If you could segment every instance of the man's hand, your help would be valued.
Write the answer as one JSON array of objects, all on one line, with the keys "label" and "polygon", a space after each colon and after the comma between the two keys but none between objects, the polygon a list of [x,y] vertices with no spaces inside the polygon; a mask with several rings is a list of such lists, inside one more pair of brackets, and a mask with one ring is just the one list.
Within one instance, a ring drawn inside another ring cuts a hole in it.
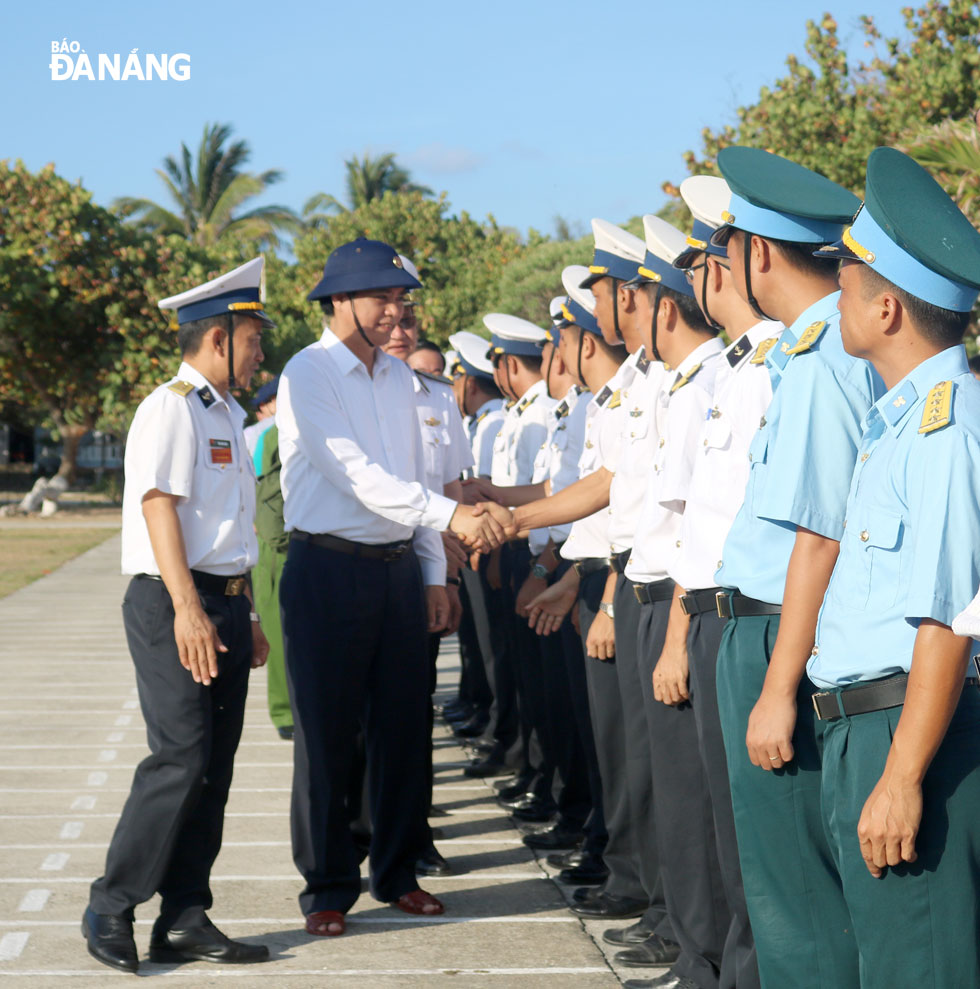
[{"label": "man's hand", "polygon": [[228,652],[227,647],[221,642],[216,628],[199,604],[193,604],[188,607],[175,611],[174,628],[174,635],[181,665],[190,672],[195,682],[209,685],[218,674],[217,652]]},{"label": "man's hand", "polygon": [[500,546],[504,540],[503,528],[496,520],[493,515],[476,508],[458,504],[450,520],[449,530],[459,537],[468,548],[483,551]]},{"label": "man's hand", "polygon": [[897,779],[886,770],[863,806],[857,829],[862,857],[871,875],[879,879],[884,873],[884,867],[916,861],[915,840],[921,822],[923,802],[921,785],[906,779]]},{"label": "man's hand", "polygon": [[488,515],[494,518],[504,531],[506,540],[512,539],[517,535],[518,529],[514,519],[514,512],[510,509],[493,502],[481,501],[473,509],[475,515]]},{"label": "man's hand", "polygon": [[782,768],[794,758],[792,739],[797,717],[796,694],[777,693],[764,688],[749,717],[746,738],[746,745],[751,763],[766,771]]},{"label": "man's hand", "polygon": [[446,592],[449,605],[449,615],[443,635],[446,636],[451,635],[458,631],[463,611],[459,591],[459,586],[447,583],[446,588]]},{"label": "man's hand", "polygon": [[450,606],[445,587],[437,585],[427,585],[425,589],[428,624],[428,632],[433,633],[438,632],[447,627]]},{"label": "man's hand", "polygon": [[689,699],[688,679],[689,675],[689,665],[686,644],[682,644],[678,647],[664,648],[653,672],[652,679],[655,699],[669,706],[676,706]]},{"label": "man's hand", "polygon": [[531,602],[547,588],[547,580],[529,574],[525,580],[517,596],[515,604],[515,613],[522,618],[526,617]]},{"label": "man's hand", "polygon": [[543,590],[527,605],[528,625],[539,635],[548,635],[557,630],[576,601],[577,593],[577,583],[567,584],[563,579]]},{"label": "man's hand", "polygon": [[586,652],[589,657],[605,661],[615,657],[615,636],[613,619],[603,612],[598,612],[594,618],[587,637]]},{"label": "man's hand", "polygon": [[462,481],[464,505],[475,505],[481,501],[499,501],[495,488],[488,478],[482,477],[477,477]]},{"label": "man's hand", "polygon": [[450,531],[445,531],[441,534],[446,556],[447,568],[450,572],[454,572],[461,567],[467,566],[469,560],[469,556],[457,537]]},{"label": "man's hand", "polygon": [[258,621],[250,621],[252,634],[253,652],[251,666],[253,668],[258,668],[266,664],[270,649],[270,645]]}]

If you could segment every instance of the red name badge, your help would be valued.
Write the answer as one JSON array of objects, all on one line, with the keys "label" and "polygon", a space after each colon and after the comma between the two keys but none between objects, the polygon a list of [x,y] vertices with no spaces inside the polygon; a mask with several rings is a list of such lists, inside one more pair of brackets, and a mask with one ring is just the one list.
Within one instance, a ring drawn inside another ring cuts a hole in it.
[{"label": "red name badge", "polygon": [[211,463],[216,464],[232,464],[232,459],[231,442],[227,440],[215,439],[209,439]]}]

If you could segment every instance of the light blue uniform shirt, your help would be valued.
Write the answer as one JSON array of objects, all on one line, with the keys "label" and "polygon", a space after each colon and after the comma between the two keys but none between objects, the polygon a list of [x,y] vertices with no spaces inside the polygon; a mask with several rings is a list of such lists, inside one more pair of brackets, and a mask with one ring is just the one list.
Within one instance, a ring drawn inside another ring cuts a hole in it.
[{"label": "light blue uniform shirt", "polygon": [[[798,526],[839,541],[843,530],[847,494],[860,440],[862,421],[870,406],[885,390],[880,378],[868,362],[845,353],[841,339],[836,292],[815,302],[784,332],[767,357],[773,377],[774,396],[748,452],[751,466],[743,504],[725,542],[722,564],[715,577],[719,586],[737,589],[744,595],[773,604],[782,604],[786,574]],[[825,321],[826,327],[810,348],[796,355],[788,353],[810,325]]]},{"label": "light blue uniform shirt", "polygon": [[[962,345],[945,350],[922,363],[875,404],[866,415],[860,453],[848,497],[846,526],[840,552],[818,620],[816,646],[806,669],[817,687],[830,688],[909,671],[919,622],[927,617],[947,625],[971,602],[980,583],[980,383],[972,377]],[[953,381],[951,424],[923,434],[919,432],[928,395],[937,382]]]}]

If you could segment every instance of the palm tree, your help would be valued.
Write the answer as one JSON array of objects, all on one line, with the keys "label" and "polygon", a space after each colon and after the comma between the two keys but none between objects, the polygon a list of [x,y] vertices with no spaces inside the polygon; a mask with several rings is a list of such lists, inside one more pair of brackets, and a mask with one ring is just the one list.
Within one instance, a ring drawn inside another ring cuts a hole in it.
[{"label": "palm tree", "polygon": [[180,159],[167,155],[163,169],[156,170],[177,207],[175,212],[149,199],[122,197],[113,202],[113,210],[145,228],[164,233],[176,233],[204,247],[232,237],[268,242],[273,247],[279,243],[278,232],[297,232],[303,225],[293,211],[283,206],[271,205],[236,213],[242,204],[282,178],[284,174],[278,170],[268,170],[255,174],[240,170],[252,153],[245,141],[236,141],[225,147],[231,135],[231,125],[206,124],[195,162],[187,145],[182,143]]},{"label": "palm tree", "polygon": [[924,128],[911,136],[901,148],[931,172],[975,225],[980,221],[980,127],[973,120],[963,121],[948,119],[942,123]]},{"label": "palm tree", "polygon": [[319,210],[333,210],[339,212],[353,211],[371,201],[382,197],[385,192],[419,192],[424,196],[433,194],[430,188],[411,182],[409,171],[396,163],[394,153],[389,152],[373,158],[366,152],[361,160],[355,155],[345,162],[346,173],[345,184],[349,206],[342,203],[332,194],[319,193],[311,197],[304,206],[303,214],[305,219],[314,225],[327,219]]}]

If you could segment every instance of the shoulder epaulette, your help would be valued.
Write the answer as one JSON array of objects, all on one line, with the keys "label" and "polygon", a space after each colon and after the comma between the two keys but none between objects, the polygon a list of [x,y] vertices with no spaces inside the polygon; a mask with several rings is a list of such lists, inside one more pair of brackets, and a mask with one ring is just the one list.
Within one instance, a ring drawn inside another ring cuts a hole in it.
[{"label": "shoulder epaulette", "polygon": [[506,412],[508,412],[513,408],[516,403],[516,400],[510,399],[506,400],[503,407]]},{"label": "shoulder epaulette", "polygon": [[692,367],[685,375],[679,375],[670,389],[669,394],[673,394],[691,381],[702,368],[702,364],[699,362]]},{"label": "shoulder epaulette", "polygon": [[952,381],[947,380],[939,383],[933,387],[926,398],[919,433],[924,434],[938,430],[949,424],[951,420],[951,401],[953,388]]},{"label": "shoulder epaulette", "polygon": [[413,369],[419,378],[428,380],[438,384],[451,386],[451,380],[441,375],[435,375],[425,371],[417,369]]},{"label": "shoulder epaulette", "polygon": [[618,388],[612,395],[608,403],[608,409],[614,409],[620,407],[621,403],[621,392]]},{"label": "shoulder epaulette", "polygon": [[477,417],[474,424],[478,424],[490,414],[488,409],[481,414]]},{"label": "shoulder epaulette", "polygon": [[194,390],[195,386],[187,381],[177,380],[167,385],[168,389],[185,398]]},{"label": "shoulder epaulette", "polygon": [[534,396],[522,400],[519,404],[517,410],[519,416],[535,401],[538,396],[534,394]]},{"label": "shoulder epaulette", "polygon": [[727,354],[727,360],[731,367],[735,367],[743,358],[748,351],[750,345],[750,341],[747,334],[741,337],[737,342],[732,345]]},{"label": "shoulder epaulette", "polygon": [[817,342],[828,325],[826,321],[821,320],[810,324],[803,332],[795,345],[787,350],[787,354],[794,355],[799,354],[811,349],[813,345]]},{"label": "shoulder epaulette", "polygon": [[779,337],[771,337],[762,341],[758,346],[753,356],[750,360],[750,364],[755,365],[763,364],[768,353],[774,347],[778,341]]}]

